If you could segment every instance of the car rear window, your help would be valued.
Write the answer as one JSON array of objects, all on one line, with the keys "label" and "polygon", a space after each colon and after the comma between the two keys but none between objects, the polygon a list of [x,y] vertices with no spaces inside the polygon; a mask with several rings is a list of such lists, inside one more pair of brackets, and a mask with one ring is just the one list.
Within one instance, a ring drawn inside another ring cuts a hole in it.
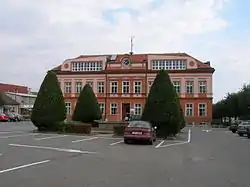
[{"label": "car rear window", "polygon": [[150,128],[150,123],[142,121],[135,121],[131,122],[128,126],[128,127],[143,128]]}]

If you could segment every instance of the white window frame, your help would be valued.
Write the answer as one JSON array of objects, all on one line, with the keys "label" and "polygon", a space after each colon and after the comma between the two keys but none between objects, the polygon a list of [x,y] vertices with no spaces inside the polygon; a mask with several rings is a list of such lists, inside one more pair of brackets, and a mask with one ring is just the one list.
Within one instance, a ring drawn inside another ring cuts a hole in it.
[{"label": "white window frame", "polygon": [[101,71],[103,68],[103,63],[101,62],[72,62],[72,71]]},{"label": "white window frame", "polygon": [[75,83],[75,87],[76,91],[75,89],[76,93],[80,93],[82,89],[82,82],[80,81],[76,81]]},{"label": "white window frame", "polygon": [[173,85],[176,92],[177,93],[179,93],[177,94],[181,93],[181,81],[176,81],[178,80],[174,81],[173,80]]},{"label": "white window frame", "polygon": [[187,61],[185,60],[174,60],[166,59],[163,59],[159,60],[153,60],[152,63],[152,69],[154,70],[158,70],[162,69],[167,70],[185,70],[187,67]]},{"label": "white window frame", "polygon": [[117,115],[118,113],[118,104],[116,103],[110,103],[110,115]]},{"label": "white window frame", "polygon": [[[134,93],[135,94],[141,94],[142,90],[142,81],[134,81],[134,91],[133,89]],[[140,84],[137,84],[138,83]],[[138,90],[137,91],[137,89],[138,89]]]},{"label": "white window frame", "polygon": [[105,91],[105,82],[103,81],[98,81],[97,84],[97,92],[100,93],[104,93]]},{"label": "white window frame", "polygon": [[105,103],[99,103],[99,106],[102,114],[104,114],[105,110]]},{"label": "white window frame", "polygon": [[130,81],[123,81],[122,84],[122,93],[125,94],[129,94],[130,92]]},{"label": "white window frame", "polygon": [[139,117],[142,113],[142,104],[140,103],[135,103],[134,106],[134,115],[139,115]]},{"label": "white window frame", "polygon": [[193,81],[189,80],[191,81],[186,81],[186,93],[189,94],[193,94],[194,92],[194,81]]},{"label": "white window frame", "polygon": [[185,106],[185,116],[194,116],[194,104],[192,103],[186,103]]},{"label": "white window frame", "polygon": [[[198,106],[198,116],[204,116],[202,117],[207,116],[207,104],[205,103],[199,103]],[[204,110],[202,113],[201,115],[201,112],[199,111]],[[204,108],[201,108],[201,106],[204,106]]]},{"label": "white window frame", "polygon": [[67,81],[65,82],[64,83],[64,93],[72,93],[72,82]]},{"label": "white window frame", "polygon": [[110,84],[110,93],[113,94],[117,94],[118,92],[118,81],[111,81]]},{"label": "white window frame", "polygon": [[198,81],[199,87],[199,93],[203,94],[207,93],[207,82],[205,81]]},{"label": "white window frame", "polygon": [[69,115],[71,114],[71,102],[65,102],[65,104],[66,114]]}]

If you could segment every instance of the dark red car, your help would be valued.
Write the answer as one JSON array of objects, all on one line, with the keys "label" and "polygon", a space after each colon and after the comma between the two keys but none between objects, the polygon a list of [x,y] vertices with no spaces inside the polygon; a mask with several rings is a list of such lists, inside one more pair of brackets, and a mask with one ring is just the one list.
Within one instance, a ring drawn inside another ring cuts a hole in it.
[{"label": "dark red car", "polygon": [[128,126],[125,128],[124,133],[124,143],[128,143],[131,141],[147,141],[151,146],[156,139],[156,131],[155,133],[156,127],[153,128],[151,124],[151,123],[144,121],[131,121]]},{"label": "dark red car", "polygon": [[5,121],[5,122],[9,121],[9,117],[6,115],[2,113],[0,113],[0,121]]}]

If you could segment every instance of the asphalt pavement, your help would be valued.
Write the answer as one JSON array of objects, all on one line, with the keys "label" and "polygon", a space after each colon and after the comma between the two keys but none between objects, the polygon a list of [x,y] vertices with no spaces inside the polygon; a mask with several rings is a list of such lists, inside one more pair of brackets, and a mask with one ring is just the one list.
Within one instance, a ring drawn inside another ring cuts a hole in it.
[{"label": "asphalt pavement", "polygon": [[190,128],[185,128],[183,132],[179,134],[176,140],[157,140],[154,145],[135,144],[127,145],[123,143],[122,138],[114,138],[110,135],[82,136],[72,135],[31,133],[34,128],[30,122],[21,122],[11,123],[0,123],[0,187],[41,187],[48,186],[55,187],[59,186],[86,187],[182,187],[209,187],[213,186],[226,187],[249,187],[250,183],[249,179],[250,167],[250,140],[245,137],[239,137],[226,129]]}]

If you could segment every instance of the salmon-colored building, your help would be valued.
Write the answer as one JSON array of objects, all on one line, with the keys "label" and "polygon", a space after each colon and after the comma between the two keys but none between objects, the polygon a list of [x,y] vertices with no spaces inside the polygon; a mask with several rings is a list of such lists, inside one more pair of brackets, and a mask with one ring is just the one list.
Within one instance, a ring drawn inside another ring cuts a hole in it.
[{"label": "salmon-colored building", "polygon": [[64,94],[68,118],[72,115],[80,91],[85,84],[90,84],[98,100],[104,119],[117,121],[124,120],[126,114],[133,110],[136,115],[140,115],[142,113],[145,101],[148,93],[159,69],[164,69],[168,70],[171,79],[176,90],[179,95],[184,113],[187,123],[193,123],[197,124],[204,123],[210,123],[212,120],[212,101],[213,97],[212,82],[212,76],[215,70],[210,66],[210,62],[202,62],[185,53],[164,53],[162,54],[129,54],[107,55],[83,55],[76,58],[66,60],[59,66],[54,68]]}]

